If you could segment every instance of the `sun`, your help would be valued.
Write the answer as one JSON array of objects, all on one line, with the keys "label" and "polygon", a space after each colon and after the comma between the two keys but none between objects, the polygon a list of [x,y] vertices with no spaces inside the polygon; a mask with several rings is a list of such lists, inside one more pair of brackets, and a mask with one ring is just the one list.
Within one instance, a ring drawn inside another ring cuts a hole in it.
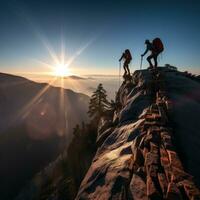
[{"label": "sun", "polygon": [[71,74],[69,68],[66,64],[58,63],[60,64],[57,64],[54,68],[53,73],[55,76],[62,77],[69,76]]}]

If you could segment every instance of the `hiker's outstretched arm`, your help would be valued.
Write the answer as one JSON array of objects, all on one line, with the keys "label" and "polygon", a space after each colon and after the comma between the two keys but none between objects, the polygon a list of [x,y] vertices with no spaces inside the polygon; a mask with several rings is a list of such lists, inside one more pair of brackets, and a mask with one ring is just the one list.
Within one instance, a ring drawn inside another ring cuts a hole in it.
[{"label": "hiker's outstretched arm", "polygon": [[120,61],[123,59],[124,55],[123,53],[121,57],[119,60]]},{"label": "hiker's outstretched arm", "polygon": [[142,56],[146,55],[147,51],[148,53],[148,49],[147,47],[145,51],[142,55]]}]

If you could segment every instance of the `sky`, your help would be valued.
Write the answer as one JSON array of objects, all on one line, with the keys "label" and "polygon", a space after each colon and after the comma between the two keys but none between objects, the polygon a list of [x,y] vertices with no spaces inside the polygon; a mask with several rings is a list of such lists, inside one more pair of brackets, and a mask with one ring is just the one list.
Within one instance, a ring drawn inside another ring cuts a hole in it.
[{"label": "sky", "polygon": [[[179,0],[150,0],[131,1],[103,0],[99,1],[77,0],[70,1],[54,0],[0,0],[0,71],[11,73],[36,74],[40,75],[53,70],[48,66],[56,66],[56,60],[61,60],[64,53],[65,56],[65,62],[69,64],[70,72],[79,75],[106,74],[104,75],[118,74],[119,63],[118,61],[124,49],[130,49],[133,56],[133,60],[131,64],[131,71],[138,69],[140,64],[140,55],[144,52],[145,48],[144,42],[147,38],[151,40],[156,37],[160,37],[164,44],[165,50],[159,60],[159,64],[163,65],[167,63],[176,66],[182,71],[188,70],[194,73],[200,74],[200,61],[199,56],[200,36],[200,1],[188,0],[189,1]],[[144,60],[144,68],[148,66]]]}]

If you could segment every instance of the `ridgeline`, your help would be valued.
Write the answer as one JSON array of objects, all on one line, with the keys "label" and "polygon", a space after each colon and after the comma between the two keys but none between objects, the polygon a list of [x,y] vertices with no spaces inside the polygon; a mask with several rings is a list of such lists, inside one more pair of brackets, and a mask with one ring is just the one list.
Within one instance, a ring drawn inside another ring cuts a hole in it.
[{"label": "ridgeline", "polygon": [[[94,115],[97,110],[100,114],[88,124],[82,124],[82,127],[77,126],[74,130],[74,136],[69,148],[52,163],[42,171],[36,175],[32,181],[18,196],[16,200],[86,200],[159,200],[163,199],[172,200],[176,199],[191,200],[200,199],[200,172],[199,168],[200,164],[199,158],[200,148],[200,120],[199,116],[200,110],[200,77],[191,74],[187,72],[180,72],[174,67],[168,65],[154,70],[139,70],[134,72],[132,76],[126,76],[116,95],[116,99],[110,103],[106,101],[106,93],[101,84],[99,86],[91,99],[90,110],[90,115]],[[102,106],[110,105],[109,109],[102,111],[95,103],[98,95],[103,99]]]},{"label": "ridgeline", "polygon": [[145,70],[135,71],[132,77],[126,77],[119,90],[116,97],[116,109],[112,117],[105,117],[100,120],[97,139],[98,149],[90,167],[79,189],[76,200],[100,200],[122,199],[125,200],[132,199],[136,200],[161,199],[200,199],[200,192],[197,186],[200,182],[199,161],[198,155],[200,151],[200,136],[199,132],[200,124],[198,113],[200,113],[200,78],[190,74],[179,72],[174,68],[167,66],[153,70]]}]

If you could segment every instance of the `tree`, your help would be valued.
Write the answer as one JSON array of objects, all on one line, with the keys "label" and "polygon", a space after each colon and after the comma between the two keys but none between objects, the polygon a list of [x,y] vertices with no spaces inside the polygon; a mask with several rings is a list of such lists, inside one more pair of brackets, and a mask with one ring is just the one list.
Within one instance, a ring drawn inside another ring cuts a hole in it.
[{"label": "tree", "polygon": [[91,97],[89,105],[89,109],[88,113],[90,118],[99,120],[99,119],[109,107],[110,103],[108,102],[107,97],[106,90],[104,89],[102,84],[99,84],[96,90]]}]

